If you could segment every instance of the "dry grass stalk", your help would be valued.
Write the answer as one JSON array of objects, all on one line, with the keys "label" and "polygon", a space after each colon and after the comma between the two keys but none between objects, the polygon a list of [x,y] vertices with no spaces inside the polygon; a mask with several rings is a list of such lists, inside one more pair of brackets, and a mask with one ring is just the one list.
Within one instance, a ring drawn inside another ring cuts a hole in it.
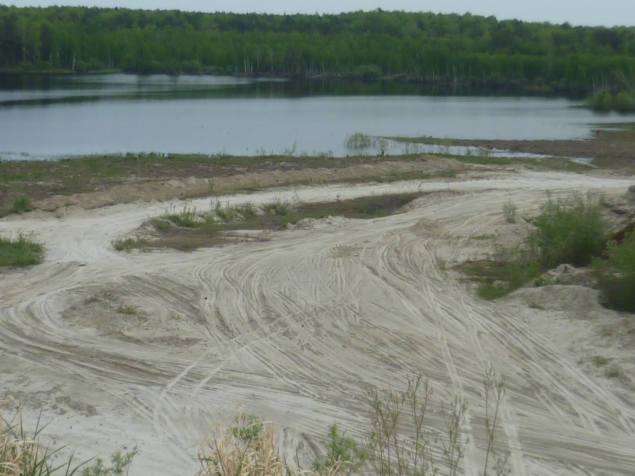
[{"label": "dry grass stalk", "polygon": [[[8,400],[0,401],[0,475],[7,476],[20,476],[26,473],[28,469],[34,467],[41,458],[39,451],[37,442],[33,439],[27,437],[21,430],[20,418],[21,408],[17,406],[13,399],[9,396]],[[10,420],[6,419],[1,409],[10,405],[16,407],[16,411]]]},{"label": "dry grass stalk", "polygon": [[341,474],[339,465],[328,470],[318,473],[310,471],[302,471],[287,464],[281,456],[276,446],[273,425],[269,423],[263,423],[263,429],[258,438],[246,439],[238,437],[230,431],[224,430],[208,444],[208,448],[199,452],[199,460],[202,465],[196,476],[335,476]]}]

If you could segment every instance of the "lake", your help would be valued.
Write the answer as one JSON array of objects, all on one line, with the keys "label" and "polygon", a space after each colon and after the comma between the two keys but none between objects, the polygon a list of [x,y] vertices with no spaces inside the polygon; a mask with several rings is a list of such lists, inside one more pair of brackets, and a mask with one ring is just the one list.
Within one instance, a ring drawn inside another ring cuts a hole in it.
[{"label": "lake", "polygon": [[[348,155],[355,153],[378,153],[378,144],[362,150],[347,149],[346,141],[354,132],[375,136],[396,136],[477,139],[567,139],[588,137],[593,126],[635,120],[635,115],[599,114],[581,107],[583,101],[564,98],[490,95],[486,92],[442,90],[411,84],[316,81],[290,81],[226,77],[111,74],[76,76],[0,75],[0,158],[24,160],[103,153],[145,152],[250,155],[276,153]],[[391,153],[413,152],[406,145],[391,142],[381,145]]]}]

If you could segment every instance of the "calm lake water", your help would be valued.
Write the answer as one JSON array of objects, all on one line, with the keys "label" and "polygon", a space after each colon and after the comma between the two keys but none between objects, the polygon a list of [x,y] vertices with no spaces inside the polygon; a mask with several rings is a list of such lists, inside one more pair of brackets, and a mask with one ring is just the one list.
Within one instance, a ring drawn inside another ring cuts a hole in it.
[{"label": "calm lake water", "polygon": [[[267,153],[330,154],[341,156],[358,152],[346,148],[346,140],[356,132],[374,136],[397,136],[478,139],[563,139],[588,137],[593,125],[635,120],[635,115],[597,114],[580,107],[581,101],[559,98],[494,96],[437,91],[419,86],[380,83],[326,82],[297,82],[202,76],[145,76],[116,74],[80,76],[0,76],[0,159],[29,159],[101,153],[158,152],[250,155]],[[403,144],[390,143],[386,146],[391,153],[410,152]],[[377,147],[361,151],[376,154]]]}]

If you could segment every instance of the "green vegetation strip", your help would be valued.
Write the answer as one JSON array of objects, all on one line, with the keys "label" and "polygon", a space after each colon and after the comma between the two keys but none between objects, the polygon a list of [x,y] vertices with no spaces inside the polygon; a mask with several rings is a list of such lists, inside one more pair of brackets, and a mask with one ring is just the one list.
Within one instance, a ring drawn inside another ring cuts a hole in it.
[{"label": "green vegetation strip", "polygon": [[0,267],[17,266],[27,266],[41,263],[43,256],[43,246],[34,242],[29,238],[21,235],[17,240],[7,239],[0,237]]},{"label": "green vegetation strip", "polygon": [[339,200],[327,203],[290,203],[278,201],[258,207],[250,203],[234,206],[223,206],[220,201],[216,201],[210,210],[204,212],[187,207],[180,211],[172,210],[150,221],[156,236],[152,239],[145,238],[119,238],[112,244],[118,251],[129,251],[133,249],[172,248],[184,251],[221,244],[230,240],[226,232],[241,230],[280,230],[308,218],[320,219],[335,216],[360,219],[382,218],[394,213],[404,206],[423,194],[411,193],[366,197],[350,200]]}]

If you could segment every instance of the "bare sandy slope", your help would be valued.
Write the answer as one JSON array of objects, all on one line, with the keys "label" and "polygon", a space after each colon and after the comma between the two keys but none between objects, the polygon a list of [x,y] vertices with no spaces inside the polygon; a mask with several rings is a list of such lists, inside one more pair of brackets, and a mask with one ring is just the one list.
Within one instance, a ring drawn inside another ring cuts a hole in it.
[{"label": "bare sandy slope", "polygon": [[[476,476],[484,452],[482,378],[490,364],[507,377],[508,393],[502,409],[501,445],[512,452],[513,475],[635,474],[635,406],[623,397],[622,385],[590,372],[576,361],[575,342],[593,342],[594,325],[583,325],[566,309],[527,310],[521,298],[491,304],[473,297],[441,264],[479,254],[471,236],[505,232],[500,207],[511,197],[523,211],[533,211],[551,189],[555,194],[595,189],[621,195],[632,182],[622,179],[569,174],[525,172],[489,180],[332,186],[229,197],[228,201],[268,202],[277,197],[313,201],[401,191],[436,191],[402,214],[375,221],[332,219],[269,235],[270,241],[244,243],[187,254],[172,252],[117,254],[110,241],[135,230],[144,220],[165,210],[166,204],[129,204],[88,211],[68,209],[61,219],[42,212],[0,221],[1,234],[34,233],[47,249],[46,263],[30,269],[0,273],[0,396],[13,395],[27,405],[27,418],[32,422],[40,408],[54,443],[76,448],[78,460],[137,444],[142,452],[132,469],[135,475],[193,475],[198,444],[214,424],[227,423],[239,405],[276,423],[285,452],[292,458],[298,446],[307,459],[333,421],[360,439],[369,421],[363,395],[367,386],[402,386],[407,375],[421,371],[432,381],[438,402],[462,393],[470,399],[469,418],[463,430],[468,443],[466,474]],[[432,413],[431,428],[443,426],[439,411]],[[603,320],[620,317],[598,308]],[[136,308],[136,315],[120,313],[126,306]],[[193,204],[202,209],[210,205],[203,199]],[[575,287],[583,298],[593,291]]]}]

